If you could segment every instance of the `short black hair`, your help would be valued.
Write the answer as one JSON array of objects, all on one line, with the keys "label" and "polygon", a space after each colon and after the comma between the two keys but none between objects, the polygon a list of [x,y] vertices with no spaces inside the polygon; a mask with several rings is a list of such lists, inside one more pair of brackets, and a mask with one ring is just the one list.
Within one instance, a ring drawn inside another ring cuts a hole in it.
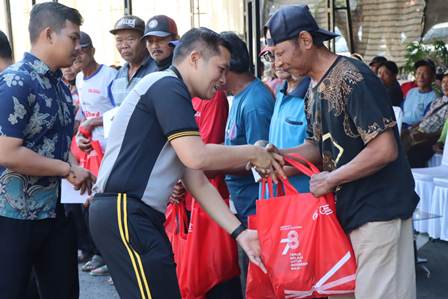
[{"label": "short black hair", "polygon": [[384,56],[376,56],[370,61],[369,66],[371,66],[375,64],[378,64],[379,65],[384,63],[388,61]]},{"label": "short black hair", "polygon": [[383,67],[383,66],[389,70],[389,71],[395,75],[397,75],[399,70],[398,71],[398,67],[394,61],[392,61],[388,60],[388,61],[381,63],[378,68]]},{"label": "short black hair", "polygon": [[12,59],[12,50],[10,44],[6,35],[4,32],[0,31],[0,58],[7,59]]},{"label": "short black hair", "polygon": [[32,9],[30,14],[30,18],[28,30],[29,30],[30,38],[31,43],[35,42],[40,33],[44,28],[49,27],[56,32],[59,33],[62,28],[64,27],[67,20],[79,26],[82,24],[83,20],[81,15],[77,9],[71,8],[59,3],[55,2],[46,2],[34,5]]},{"label": "short black hair", "polygon": [[179,41],[174,50],[173,57],[173,62],[177,63],[181,61],[189,54],[194,50],[198,50],[203,54],[205,58],[209,58],[216,55],[220,54],[219,45],[225,48],[231,52],[231,47],[226,40],[221,37],[221,35],[210,29],[204,27],[200,27],[191,29],[184,34]]},{"label": "short black hair", "polygon": [[246,43],[235,33],[230,31],[226,31],[221,33],[222,38],[230,44],[231,48],[231,57],[229,71],[237,73],[246,73],[250,72],[251,68],[251,63],[249,54]]},{"label": "short black hair", "polygon": [[436,71],[435,63],[432,60],[428,59],[424,59],[422,60],[418,60],[414,65],[414,71],[416,71],[419,67],[424,66],[426,66],[430,68],[431,72],[435,75]]}]

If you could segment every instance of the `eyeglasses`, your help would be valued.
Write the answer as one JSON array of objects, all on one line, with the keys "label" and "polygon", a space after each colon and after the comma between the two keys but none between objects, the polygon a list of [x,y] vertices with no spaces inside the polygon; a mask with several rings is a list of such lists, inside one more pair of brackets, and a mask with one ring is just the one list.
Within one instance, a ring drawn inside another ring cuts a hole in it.
[{"label": "eyeglasses", "polygon": [[273,63],[274,61],[274,56],[272,52],[270,51],[265,51],[261,56],[261,60],[264,60],[266,62]]}]

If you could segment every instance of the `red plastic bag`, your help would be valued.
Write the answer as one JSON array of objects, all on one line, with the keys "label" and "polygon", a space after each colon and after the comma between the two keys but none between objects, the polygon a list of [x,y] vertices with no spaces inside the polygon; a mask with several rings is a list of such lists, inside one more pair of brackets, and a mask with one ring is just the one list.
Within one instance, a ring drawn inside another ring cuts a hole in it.
[{"label": "red plastic bag", "polygon": [[91,145],[92,149],[89,153],[83,152],[80,158],[80,166],[90,171],[96,176],[98,176],[99,169],[103,158],[103,154],[100,143],[98,141],[94,140],[92,142],[91,140]]},{"label": "red plastic bag", "polygon": [[[276,299],[276,296],[268,274],[265,274],[259,267],[252,263],[249,263],[246,284],[246,299]],[[248,228],[253,229],[257,229],[256,224],[256,215],[248,216]]]},{"label": "red plastic bag", "polygon": [[[316,199],[311,193],[298,193],[286,179],[283,183],[285,195],[257,201],[256,206],[257,224],[262,252],[262,256],[278,298],[309,298],[326,297],[332,295],[349,294],[354,292],[355,285],[356,263],[350,241],[340,225],[335,214],[335,203],[333,193]],[[285,157],[286,161],[306,175],[310,176],[319,173],[318,169],[299,156],[295,156],[309,166],[307,167],[294,160]],[[272,196],[272,182],[267,182]],[[262,192],[267,188],[263,185]]]},{"label": "red plastic bag", "polygon": [[[195,298],[203,296],[216,285],[220,283],[240,275],[238,260],[236,243],[227,232],[220,227],[201,207],[197,201],[193,199],[190,224],[184,249],[183,256],[178,266],[178,276],[181,293],[183,298]],[[212,180],[211,183],[219,189],[219,180]],[[225,200],[228,205],[228,199]]]},{"label": "red plastic bag", "polygon": [[169,239],[171,243],[174,256],[175,263],[177,264],[177,273],[179,270],[179,264],[181,261],[182,255],[186,240],[188,227],[188,219],[184,203],[180,202],[179,204],[169,204],[167,208],[166,213],[165,230]]}]

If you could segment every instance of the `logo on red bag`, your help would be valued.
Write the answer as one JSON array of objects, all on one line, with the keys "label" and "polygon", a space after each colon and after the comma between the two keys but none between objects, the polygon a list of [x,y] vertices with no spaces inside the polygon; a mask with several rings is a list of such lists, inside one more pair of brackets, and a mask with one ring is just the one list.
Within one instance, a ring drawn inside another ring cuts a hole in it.
[{"label": "logo on red bag", "polygon": [[326,204],[319,207],[319,213],[322,215],[329,215],[333,214],[333,211],[328,204]]},{"label": "logo on red bag", "polygon": [[289,251],[291,249],[293,250],[298,248],[299,246],[299,236],[298,232],[294,230],[290,230],[287,235],[287,238],[285,238],[281,239],[280,243],[286,243],[286,245],[283,251],[282,250],[282,255],[286,255]]}]

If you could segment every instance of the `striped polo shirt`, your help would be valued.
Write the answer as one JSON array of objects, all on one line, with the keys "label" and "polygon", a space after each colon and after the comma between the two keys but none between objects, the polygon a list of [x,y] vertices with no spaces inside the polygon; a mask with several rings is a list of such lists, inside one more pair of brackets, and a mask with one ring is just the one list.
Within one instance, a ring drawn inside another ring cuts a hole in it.
[{"label": "striped polo shirt", "polygon": [[164,213],[172,190],[176,182],[183,176],[185,168],[177,156],[170,142],[178,137],[189,136],[199,136],[198,128],[194,118],[195,112],[193,108],[190,94],[179,73],[176,68],[172,67],[166,71],[152,73],[144,77],[130,92],[121,105],[112,125],[105,154],[94,190],[99,193],[126,193],[131,197],[139,199],[157,211]]},{"label": "striped polo shirt", "polygon": [[123,101],[127,95],[136,85],[143,77],[150,73],[157,71],[157,65],[153,59],[149,55],[143,62],[131,79],[129,80],[128,74],[129,68],[129,63],[125,63],[119,70],[115,78],[111,83],[108,88],[109,97],[114,106],[119,106]]}]

